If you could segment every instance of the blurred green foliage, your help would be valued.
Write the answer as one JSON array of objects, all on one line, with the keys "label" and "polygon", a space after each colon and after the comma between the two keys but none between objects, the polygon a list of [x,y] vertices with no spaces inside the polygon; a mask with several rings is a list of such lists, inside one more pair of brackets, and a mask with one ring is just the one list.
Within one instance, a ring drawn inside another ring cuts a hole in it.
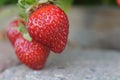
[{"label": "blurred green foliage", "polygon": [[[85,6],[90,5],[117,5],[116,0],[73,0],[73,2],[75,3],[73,4],[82,5],[87,5]],[[0,0],[0,6],[11,4],[16,4],[18,0]],[[72,0],[60,0],[62,3],[63,1],[64,7],[67,3],[67,5],[71,4],[71,2]]]},{"label": "blurred green foliage", "polygon": [[[73,0],[59,0],[57,5],[62,8],[65,12],[69,12],[68,11],[73,2]],[[60,1],[60,2],[59,3],[59,1]]]},{"label": "blurred green foliage", "polygon": [[87,5],[85,6],[90,5],[112,5],[110,6],[115,5],[113,6],[117,5],[116,0],[74,0],[74,3],[80,5]]},{"label": "blurred green foliage", "polygon": [[17,2],[17,0],[0,0],[0,6],[11,4],[16,4]]}]

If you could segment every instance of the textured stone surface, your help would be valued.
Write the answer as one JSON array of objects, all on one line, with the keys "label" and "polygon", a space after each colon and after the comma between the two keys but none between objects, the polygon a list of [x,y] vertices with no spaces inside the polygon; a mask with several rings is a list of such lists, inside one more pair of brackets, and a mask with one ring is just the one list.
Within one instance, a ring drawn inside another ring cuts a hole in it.
[{"label": "textured stone surface", "polygon": [[62,55],[56,55],[52,54],[48,60],[48,62],[43,70],[38,71],[34,71],[30,69],[29,70],[26,66],[22,65],[10,68],[4,71],[0,76],[0,80],[119,80],[120,72],[120,61],[119,63],[120,57],[119,59],[120,53],[115,51],[111,51],[93,50],[85,50],[75,49],[68,47],[67,48],[63,53]]},{"label": "textured stone surface", "polygon": [[19,64],[19,62],[15,55],[15,52],[14,52],[12,47],[9,42],[2,41],[4,42],[0,42],[0,72],[4,71],[5,69]]}]

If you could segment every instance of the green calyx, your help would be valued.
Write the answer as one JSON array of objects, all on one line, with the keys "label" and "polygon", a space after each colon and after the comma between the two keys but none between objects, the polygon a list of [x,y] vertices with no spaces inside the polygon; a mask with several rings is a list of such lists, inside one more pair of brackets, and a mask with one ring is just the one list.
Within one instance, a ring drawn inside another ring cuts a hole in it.
[{"label": "green calyx", "polygon": [[34,4],[38,2],[38,0],[18,0],[18,6],[23,9],[25,9],[29,7],[29,6]]},{"label": "green calyx", "polygon": [[18,6],[23,9],[28,9],[28,8],[37,4],[47,3],[48,2],[53,2],[57,0],[18,0]]},{"label": "green calyx", "polygon": [[24,38],[29,41],[32,41],[32,39],[29,34],[26,28],[23,24],[19,23],[17,30],[21,33]]},{"label": "green calyx", "polygon": [[30,10],[39,4],[46,3],[50,1],[53,1],[51,0],[18,0],[18,5],[20,9],[19,15],[26,23],[27,21],[27,20],[31,12],[30,11]]},{"label": "green calyx", "polygon": [[32,3],[37,3],[39,1],[37,0],[25,0],[25,3],[29,5],[34,4]]},{"label": "green calyx", "polygon": [[26,15],[28,14],[23,11],[21,11],[20,13],[19,11],[19,15],[26,23],[27,21],[28,15]]},{"label": "green calyx", "polygon": [[18,0],[18,6],[19,6],[21,10],[20,13],[20,17],[24,19],[23,20],[27,21],[27,19],[31,13],[31,10],[33,11],[35,11],[31,9],[34,9],[34,7],[38,6],[39,5],[45,3],[49,3],[47,4],[52,3],[58,6],[62,9],[67,13],[70,8],[70,7],[72,4],[73,0],[68,0],[70,1],[66,0]]}]

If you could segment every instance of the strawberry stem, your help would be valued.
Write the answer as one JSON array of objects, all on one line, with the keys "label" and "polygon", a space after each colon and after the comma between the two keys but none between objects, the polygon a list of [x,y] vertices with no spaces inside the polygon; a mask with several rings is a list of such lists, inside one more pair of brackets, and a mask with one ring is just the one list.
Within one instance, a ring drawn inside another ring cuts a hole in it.
[{"label": "strawberry stem", "polygon": [[25,26],[19,22],[19,26],[17,30],[21,33],[24,38],[29,41],[32,41],[32,39],[29,34]]},{"label": "strawberry stem", "polygon": [[26,40],[31,41],[32,41],[32,39],[29,34],[30,33],[26,33],[24,34],[23,35],[23,36]]},{"label": "strawberry stem", "polygon": [[19,31],[22,33],[27,33],[27,31],[25,27],[26,26],[23,26],[20,22],[19,25]]},{"label": "strawberry stem", "polygon": [[19,15],[26,23],[27,21],[28,15],[25,13],[23,12],[25,11],[21,12],[20,11]]}]

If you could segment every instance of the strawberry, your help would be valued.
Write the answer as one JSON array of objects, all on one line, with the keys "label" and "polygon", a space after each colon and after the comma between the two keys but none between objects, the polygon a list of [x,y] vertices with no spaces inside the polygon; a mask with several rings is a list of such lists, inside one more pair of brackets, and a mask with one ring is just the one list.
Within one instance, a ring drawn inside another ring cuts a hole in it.
[{"label": "strawberry", "polygon": [[54,4],[47,4],[43,3],[45,4],[41,4],[41,6],[37,8],[35,9],[37,10],[33,10],[35,11],[31,13],[28,19],[27,26],[28,31],[30,35],[32,38],[33,39],[45,45],[50,48],[53,52],[57,53],[61,53],[64,49],[66,45],[69,31],[69,22],[67,17],[63,10],[58,7]]},{"label": "strawberry", "polygon": [[119,7],[120,5],[120,0],[117,0],[117,3]]},{"label": "strawberry", "polygon": [[9,25],[7,29],[7,36],[13,46],[14,46],[14,44],[17,38],[20,34],[19,30],[18,32],[16,28],[19,26],[19,23],[25,25],[25,22],[21,19],[17,19],[13,21],[9,24]]},{"label": "strawberry", "polygon": [[40,43],[36,43],[38,42],[31,40],[33,41],[29,41],[24,38],[21,36],[19,36],[15,43],[15,48],[16,54],[18,58],[21,62],[29,67],[34,70],[38,70],[43,68],[46,62],[48,56],[50,52],[50,51],[47,47]]}]

